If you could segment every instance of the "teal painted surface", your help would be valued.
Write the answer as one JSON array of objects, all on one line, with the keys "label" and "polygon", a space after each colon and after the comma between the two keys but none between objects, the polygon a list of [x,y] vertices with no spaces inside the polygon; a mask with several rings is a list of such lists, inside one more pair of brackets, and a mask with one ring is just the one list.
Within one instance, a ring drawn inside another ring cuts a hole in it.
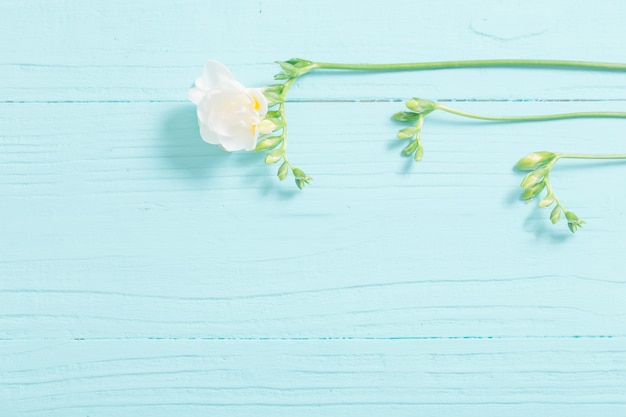
[{"label": "teal painted surface", "polygon": [[561,200],[589,223],[576,235],[549,224],[546,211],[518,202],[520,174],[510,168],[522,154],[541,149],[577,152],[625,152],[624,120],[582,120],[537,124],[493,124],[461,121],[442,114],[431,115],[424,128],[425,160],[416,166],[401,158],[391,114],[403,108],[399,101],[415,95],[453,102],[464,110],[494,114],[528,114],[573,111],[626,110],[626,74],[551,70],[466,70],[374,75],[313,74],[299,81],[289,98],[290,158],[316,179],[304,193],[277,180],[258,154],[226,154],[201,142],[186,91],[208,57],[221,60],[248,86],[263,86],[277,70],[272,61],[297,56],[323,61],[378,62],[488,58],[578,59],[625,62],[626,4],[607,0],[575,5],[570,2],[448,2],[134,1],[4,1],[0,2],[0,224],[0,416],[316,416],[320,415],[399,416],[626,415],[626,313],[624,164],[562,162],[552,175]]}]

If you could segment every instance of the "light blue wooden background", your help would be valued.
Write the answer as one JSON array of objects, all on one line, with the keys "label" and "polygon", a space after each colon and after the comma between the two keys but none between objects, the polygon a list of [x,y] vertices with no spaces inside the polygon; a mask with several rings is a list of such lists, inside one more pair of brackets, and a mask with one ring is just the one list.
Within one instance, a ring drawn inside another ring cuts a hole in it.
[{"label": "light blue wooden background", "polygon": [[625,121],[605,120],[500,125],[466,122],[439,114],[429,117],[424,130],[425,160],[416,166],[401,158],[391,114],[402,109],[401,100],[415,95],[454,102],[464,110],[498,114],[528,114],[569,111],[626,110],[626,74],[559,70],[459,70],[377,75],[315,74],[302,79],[293,90],[289,102],[291,160],[316,179],[304,193],[275,179],[275,167],[264,166],[261,154],[226,154],[200,141],[193,108],[185,93],[208,58],[223,61],[248,87],[268,84],[277,68],[273,61],[297,56],[321,61],[390,62],[490,58],[578,59],[626,62],[626,3],[615,1],[311,1],[1,0],[0,13],[0,416],[555,416],[626,416],[625,204],[624,165],[564,162],[552,174],[561,200],[589,223],[577,236],[549,223],[546,211],[518,202],[520,174],[511,169],[517,159],[530,151],[625,152]]}]

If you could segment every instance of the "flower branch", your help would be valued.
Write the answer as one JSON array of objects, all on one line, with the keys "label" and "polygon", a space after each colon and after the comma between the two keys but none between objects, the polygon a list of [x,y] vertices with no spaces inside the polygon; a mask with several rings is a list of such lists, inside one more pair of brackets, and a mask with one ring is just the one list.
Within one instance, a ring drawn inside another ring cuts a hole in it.
[{"label": "flower branch", "polygon": [[291,172],[299,189],[303,189],[305,185],[308,185],[312,179],[305,172],[298,168],[293,166],[289,161],[286,154],[287,146],[287,133],[288,129],[285,108],[286,94],[297,78],[287,78],[286,83],[270,86],[264,90],[264,94],[268,102],[268,106],[271,110],[266,117],[265,121],[269,122],[274,126],[271,133],[263,137],[256,145],[255,150],[260,152],[265,151],[269,151],[265,158],[265,164],[275,164],[282,161],[277,173],[279,180],[284,180],[288,175]]},{"label": "flower branch", "polygon": [[[407,101],[405,104],[410,111],[406,111],[395,113],[392,117],[397,121],[403,123],[415,123],[414,125],[400,130],[397,135],[397,139],[413,139],[407,147],[402,152],[403,155],[408,156],[414,154],[415,161],[421,161],[423,154],[420,136],[424,118],[429,114],[437,110],[465,118],[487,121],[502,122],[526,122],[549,121],[582,118],[626,118],[626,112],[576,112],[540,115],[508,116],[503,116],[485,115],[463,111],[441,104],[441,103],[420,98],[414,98]],[[414,149],[413,144],[418,144]],[[410,152],[411,149],[416,153]]]},{"label": "flower branch", "polygon": [[520,185],[523,191],[520,198],[525,201],[531,201],[539,195],[545,190],[545,196],[538,202],[538,207],[543,208],[553,206],[550,215],[551,223],[556,224],[563,216],[566,218],[568,228],[574,234],[585,222],[571,211],[566,209],[554,193],[550,180],[550,174],[552,169],[559,159],[580,159],[603,160],[615,160],[626,159],[626,154],[588,154],[566,153],[557,153],[543,151],[531,153],[525,156],[516,163],[515,168],[521,171],[529,171],[525,176]]}]

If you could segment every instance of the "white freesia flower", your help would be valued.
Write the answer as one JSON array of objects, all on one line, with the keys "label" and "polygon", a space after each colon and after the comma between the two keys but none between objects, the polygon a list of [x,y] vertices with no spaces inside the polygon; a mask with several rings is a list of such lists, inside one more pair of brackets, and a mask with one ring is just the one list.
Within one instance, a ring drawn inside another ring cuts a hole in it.
[{"label": "white freesia flower", "polygon": [[210,60],[205,63],[203,75],[195,81],[195,86],[188,91],[188,97],[197,107],[197,113],[201,136],[203,140],[209,143],[219,145],[226,151],[234,151],[244,149],[249,151],[255,148],[259,134],[270,133],[273,127],[262,121],[267,113],[268,103],[261,88],[246,88],[234,79],[229,70],[222,63]]}]

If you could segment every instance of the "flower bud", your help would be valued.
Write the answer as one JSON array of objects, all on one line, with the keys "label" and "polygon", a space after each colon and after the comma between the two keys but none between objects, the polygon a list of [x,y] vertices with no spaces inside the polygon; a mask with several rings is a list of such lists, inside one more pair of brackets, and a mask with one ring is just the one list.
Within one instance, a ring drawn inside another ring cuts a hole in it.
[{"label": "flower bud", "polygon": [[277,61],[281,68],[287,76],[292,77],[294,77],[298,75],[298,69],[292,64],[288,62],[284,61]]},{"label": "flower bud", "polygon": [[567,211],[564,213],[566,218],[568,221],[569,222],[577,222],[579,219],[574,213],[570,211]]},{"label": "flower bud", "polygon": [[309,72],[315,68],[315,64],[311,61],[306,60],[298,58],[293,58],[286,61],[277,61],[284,73],[288,78],[294,78]]},{"label": "flower bud", "polygon": [[547,167],[542,167],[531,172],[526,175],[520,184],[521,188],[527,189],[537,183],[545,176],[548,171]]},{"label": "flower bud", "polygon": [[532,199],[538,195],[545,187],[545,181],[541,181],[524,190],[523,194],[522,192],[521,198],[522,200],[527,201]]},{"label": "flower bud", "polygon": [[[296,176],[295,181],[298,188],[302,190],[304,186],[309,184],[312,179],[312,178],[307,176],[302,171],[295,168],[294,171],[294,175]],[[302,175],[304,176],[299,176]]]},{"label": "flower bud", "polygon": [[267,87],[263,89],[263,93],[265,94],[270,93],[277,94],[279,95],[283,93],[284,89],[284,84],[275,84]]},{"label": "flower bud", "polygon": [[417,140],[415,140],[411,142],[402,150],[402,154],[406,156],[410,155],[418,149],[419,143]]},{"label": "flower bud", "polygon": [[402,129],[398,132],[397,137],[399,139],[407,139],[411,138],[415,136],[419,130],[419,128],[415,126],[411,126],[406,128]]},{"label": "flower bud", "polygon": [[515,168],[519,170],[526,171],[535,170],[535,169],[546,165],[553,161],[558,156],[552,152],[542,151],[539,152],[534,152],[523,157],[516,163]]},{"label": "flower bud", "polygon": [[282,102],[283,101],[282,97],[278,94],[274,93],[275,92],[264,91],[263,93],[268,103],[268,107],[272,107]]},{"label": "flower bud", "polygon": [[550,193],[539,202],[538,207],[542,208],[547,207],[551,205],[555,202],[555,198],[554,194]]},{"label": "flower bud", "polygon": [[416,151],[414,157],[414,161],[417,162],[421,161],[423,158],[423,152],[424,154],[423,147],[421,146],[419,146]]},{"label": "flower bud", "polygon": [[284,153],[284,149],[280,148],[279,148],[267,154],[265,159],[265,163],[267,164],[271,164],[275,163],[279,161],[283,158]]},{"label": "flower bud", "polygon": [[293,78],[283,72],[280,72],[274,75],[274,79],[278,81],[281,80],[287,80],[291,78]]},{"label": "flower bud", "polygon": [[287,177],[289,169],[289,165],[287,162],[283,162],[279,168],[277,175],[280,181],[281,180],[282,181]]},{"label": "flower bud", "polygon": [[259,131],[262,135],[266,135],[271,133],[279,129],[281,122],[280,120],[272,119],[265,119],[260,122],[258,127]]},{"label": "flower bud", "polygon": [[258,142],[255,148],[255,151],[261,151],[270,150],[274,148],[280,144],[283,140],[284,139],[280,136],[274,136],[276,137],[271,137]]},{"label": "flower bud", "polygon": [[297,178],[305,179],[307,177],[305,173],[301,169],[297,168],[294,168],[293,171],[294,176]]},{"label": "flower bud", "polygon": [[435,110],[435,103],[431,101],[423,99],[417,98],[410,99],[406,103],[406,107],[413,111],[421,114],[424,113],[429,113]]},{"label": "flower bud", "polygon": [[552,211],[550,215],[550,219],[553,225],[554,224],[555,224],[560,220],[561,216],[561,208],[558,204]]},{"label": "flower bud", "polygon": [[410,112],[397,112],[392,116],[396,121],[403,122],[414,122],[418,120],[420,116],[418,113]]},{"label": "flower bud", "polygon": [[573,212],[569,211],[564,211],[565,216],[568,222],[568,227],[572,233],[576,232],[578,228],[582,227],[582,226],[585,222],[577,217]]}]

